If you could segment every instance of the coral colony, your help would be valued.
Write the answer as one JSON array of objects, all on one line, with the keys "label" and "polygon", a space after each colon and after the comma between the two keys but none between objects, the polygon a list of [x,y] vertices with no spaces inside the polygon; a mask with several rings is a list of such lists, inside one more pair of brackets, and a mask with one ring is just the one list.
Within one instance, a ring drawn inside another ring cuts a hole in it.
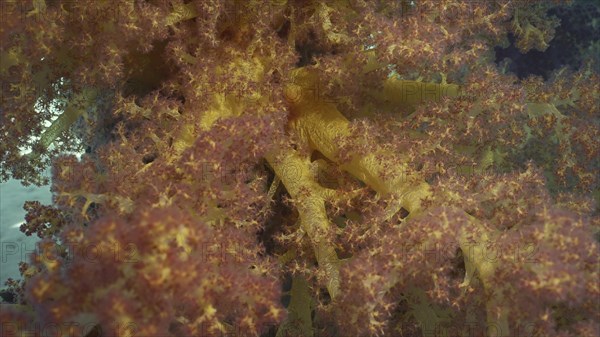
[{"label": "coral colony", "polygon": [[[2,336],[340,336],[600,336],[599,229],[600,87],[597,59],[581,57],[578,65],[554,69],[548,77],[514,75],[506,63],[496,62],[494,48],[507,48],[511,39],[520,53],[547,50],[561,23],[549,10],[583,5],[578,1],[346,0],[161,0],[131,1],[3,0],[1,29],[0,177],[37,185],[51,183],[53,204],[25,203],[27,215],[21,231],[42,238],[32,252],[3,244],[2,256],[21,254],[21,279],[7,281],[0,319]],[[571,52],[583,55],[599,48],[596,43]],[[41,173],[50,165],[51,180]]]}]

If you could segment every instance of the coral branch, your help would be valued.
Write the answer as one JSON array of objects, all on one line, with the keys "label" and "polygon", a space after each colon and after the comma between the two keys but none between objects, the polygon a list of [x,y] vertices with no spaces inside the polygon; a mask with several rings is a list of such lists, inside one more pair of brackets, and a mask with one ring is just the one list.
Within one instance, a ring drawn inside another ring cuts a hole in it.
[{"label": "coral branch", "polygon": [[[323,97],[314,96],[307,88],[312,88],[318,81],[315,74],[306,68],[294,70],[292,82],[285,89],[287,101],[292,105],[292,111],[294,118],[291,123],[292,127],[313,150],[317,150],[329,159],[339,164],[344,169],[365,183],[383,196],[393,193],[399,196],[398,205],[394,208],[396,212],[402,207],[411,213],[416,213],[421,207],[421,202],[430,194],[428,185],[418,173],[409,171],[408,158],[392,155],[387,151],[375,148],[373,152],[362,155],[353,152],[345,153],[340,144],[349,143],[352,137],[348,121],[336,108],[332,103],[325,101]],[[397,174],[388,177],[384,176],[384,172],[393,172]],[[383,156],[388,156],[387,161],[382,160]],[[343,158],[348,158],[347,162],[343,162]]]},{"label": "coral branch", "polygon": [[297,206],[300,217],[301,227],[306,233],[312,245],[320,268],[325,271],[327,279],[327,288],[331,297],[335,298],[339,291],[339,262],[336,252],[329,242],[326,236],[330,229],[331,225],[325,209],[325,201],[333,197],[335,192],[325,188],[318,184],[311,172],[309,158],[300,156],[295,150],[288,149],[285,151],[275,152],[267,154],[267,159],[293,199]]}]

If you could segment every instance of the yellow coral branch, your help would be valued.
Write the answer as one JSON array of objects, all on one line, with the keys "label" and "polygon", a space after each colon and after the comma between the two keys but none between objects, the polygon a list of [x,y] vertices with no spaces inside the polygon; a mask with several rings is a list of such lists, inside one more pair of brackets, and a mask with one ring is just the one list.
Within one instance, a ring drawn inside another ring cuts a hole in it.
[{"label": "yellow coral branch", "polygon": [[301,276],[294,276],[292,283],[292,287],[290,291],[290,302],[288,308],[289,313],[287,318],[277,331],[276,337],[288,336],[292,335],[297,336],[302,336],[306,337],[313,336],[313,332],[311,312],[313,307],[312,298],[309,292],[309,283]]},{"label": "yellow coral branch", "polygon": [[174,11],[169,14],[166,18],[166,25],[173,25],[179,22],[187,20],[192,19],[198,16],[198,12],[197,11],[194,3],[192,2],[186,4],[181,4],[174,6]]},{"label": "yellow coral branch", "polygon": [[[382,150],[362,156],[352,153],[348,154],[351,159],[349,163],[340,163],[339,155],[342,150],[340,144],[349,141],[351,137],[349,122],[337,109],[333,104],[327,102],[305,89],[311,88],[317,80],[315,74],[306,68],[301,68],[294,71],[292,82],[285,87],[286,100],[290,103],[292,111],[294,117],[290,126],[311,149],[317,150],[330,160],[339,163],[341,168],[347,171],[382,195],[397,194],[399,198],[396,210],[402,207],[412,213],[421,209],[421,201],[430,194],[429,186],[419,174],[410,172],[408,168],[408,159]],[[384,154],[394,162],[385,162],[379,158]],[[401,174],[384,177],[384,173],[391,171]]]},{"label": "yellow coral branch", "polygon": [[96,91],[92,89],[85,89],[82,93],[78,94],[70,101],[65,110],[43,133],[40,139],[40,142],[44,148],[49,147],[60,134],[67,129],[81,116],[85,114],[88,107],[93,106],[93,103],[97,95]]},{"label": "yellow coral branch", "polygon": [[[461,249],[463,254],[466,272],[462,287],[466,287],[472,284],[474,278],[477,277],[481,282],[484,290],[489,296],[486,302],[486,312],[488,325],[497,329],[500,336],[509,336],[508,309],[504,303],[503,289],[498,287],[493,284],[492,279],[494,276],[499,263],[489,258],[488,246],[493,240],[495,235],[495,231],[484,226],[479,220],[472,216],[465,213],[469,220],[465,226],[462,226],[459,240]],[[448,219],[444,216],[444,221],[448,223]]]},{"label": "yellow coral branch", "polygon": [[280,179],[295,202],[300,216],[301,227],[311,240],[319,266],[327,274],[327,288],[331,297],[335,298],[339,292],[339,260],[334,248],[329,243],[325,236],[330,226],[330,222],[327,216],[325,205],[325,201],[333,196],[334,192],[318,184],[311,172],[310,158],[301,156],[298,152],[292,149],[286,149],[284,151],[269,153],[266,158]]}]

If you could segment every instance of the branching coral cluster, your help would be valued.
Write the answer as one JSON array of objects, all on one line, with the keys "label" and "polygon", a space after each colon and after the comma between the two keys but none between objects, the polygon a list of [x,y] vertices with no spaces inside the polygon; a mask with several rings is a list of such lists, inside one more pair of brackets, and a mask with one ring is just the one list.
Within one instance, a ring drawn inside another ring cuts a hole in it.
[{"label": "branching coral cluster", "polygon": [[[29,213],[22,231],[43,237],[19,284],[11,280],[10,288],[18,289],[20,304],[1,311],[2,324],[16,333],[54,324],[72,329],[87,322],[109,334],[133,333],[142,336],[202,336],[210,333],[291,336],[424,336],[456,334],[511,336],[596,336],[600,334],[598,298],[598,183],[600,82],[593,64],[559,71],[548,81],[532,77],[521,81],[494,65],[492,50],[514,32],[521,50],[546,48],[558,23],[544,14],[555,4],[544,1],[427,1],[298,1],[174,0],[74,2],[37,0],[29,2],[3,1],[0,127],[0,175],[34,183],[44,182],[38,172],[51,160],[53,206],[26,203]],[[80,159],[64,152],[85,149]]]}]

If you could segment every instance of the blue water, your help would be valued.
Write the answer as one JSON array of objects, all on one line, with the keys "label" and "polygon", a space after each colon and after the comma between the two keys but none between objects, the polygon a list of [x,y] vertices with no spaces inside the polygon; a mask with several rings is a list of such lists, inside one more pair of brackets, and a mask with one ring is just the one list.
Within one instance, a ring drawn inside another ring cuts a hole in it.
[{"label": "blue water", "polygon": [[20,261],[29,262],[29,255],[35,250],[35,244],[39,239],[36,234],[28,237],[20,231],[17,225],[24,221],[24,217],[26,213],[23,207],[24,202],[28,200],[34,201],[35,200],[43,204],[50,204],[51,200],[50,185],[41,187],[31,186],[26,187],[16,180],[10,180],[0,184],[0,289],[4,287],[4,282],[9,278],[17,279],[21,277],[18,271],[18,264]]}]

